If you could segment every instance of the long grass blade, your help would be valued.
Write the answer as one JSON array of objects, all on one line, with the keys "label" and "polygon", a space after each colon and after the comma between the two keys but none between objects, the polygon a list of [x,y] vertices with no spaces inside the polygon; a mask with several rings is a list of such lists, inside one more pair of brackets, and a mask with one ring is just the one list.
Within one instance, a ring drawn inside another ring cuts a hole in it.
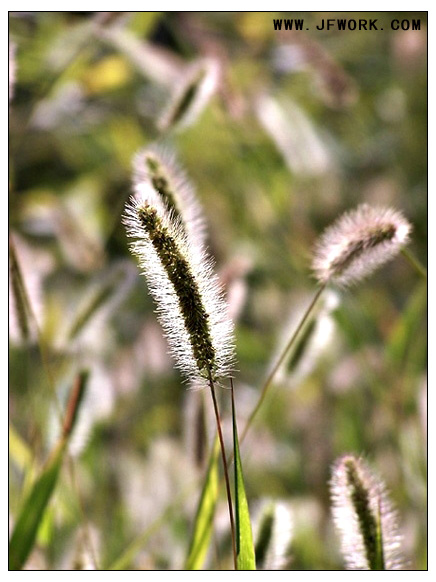
[{"label": "long grass blade", "polygon": [[200,499],[197,511],[190,545],[188,555],[185,566],[185,570],[200,570],[204,563],[212,534],[213,518],[217,501],[219,488],[218,463],[220,449],[218,436],[216,437],[211,454],[207,473],[202,493]]},{"label": "long grass blade", "polygon": [[23,567],[32,549],[40,526],[43,520],[45,512],[56,485],[67,448],[68,439],[73,429],[86,384],[88,374],[84,372],[78,375],[72,389],[66,410],[61,437],[48,459],[40,475],[35,482],[20,511],[9,545],[9,569],[18,570]]},{"label": "long grass blade", "polygon": [[256,570],[255,553],[248,504],[244,484],[240,454],[236,420],[233,390],[232,388],[232,417],[233,429],[234,453],[235,495],[235,510],[236,534],[237,570]]},{"label": "long grass blade", "polygon": [[53,492],[60,470],[62,463],[66,445],[66,441],[62,440],[57,446],[47,463],[40,476],[35,483],[21,510],[10,541],[9,548],[9,570],[18,570],[23,567],[32,549],[38,529],[44,515],[45,510]]}]

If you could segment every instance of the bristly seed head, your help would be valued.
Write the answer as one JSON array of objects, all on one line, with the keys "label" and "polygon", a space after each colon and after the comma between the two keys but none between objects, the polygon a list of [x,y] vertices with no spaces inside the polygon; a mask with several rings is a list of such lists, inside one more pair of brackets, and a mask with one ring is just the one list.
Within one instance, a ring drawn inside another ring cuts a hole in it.
[{"label": "bristly seed head", "polygon": [[377,478],[363,461],[351,455],[345,455],[336,462],[334,466],[330,485],[331,489],[333,518],[340,535],[342,551],[348,570],[397,570],[402,569],[403,565],[400,553],[400,546],[401,538],[398,532],[397,516],[388,497],[383,483]]},{"label": "bristly seed head", "polygon": [[408,241],[411,230],[411,226],[401,213],[390,208],[374,207],[364,204],[353,211],[345,214],[335,223],[327,229],[317,242],[314,255],[313,266],[314,275],[322,285],[331,281],[343,286],[359,281],[395,256]]},{"label": "bristly seed head", "polygon": [[219,79],[219,64],[217,60],[212,58],[203,58],[195,62],[187,68],[187,73],[178,86],[176,86],[174,94],[168,106],[159,122],[159,128],[163,131],[173,129],[179,129],[184,128],[192,124],[199,116],[217,87]]},{"label": "bristly seed head", "polygon": [[161,221],[157,214],[156,210],[148,206],[144,206],[138,209],[138,215],[142,225],[147,233],[156,252],[179,299],[180,309],[191,340],[191,345],[198,368],[202,372],[212,368],[215,357],[215,352],[210,335],[208,323],[208,315],[205,310],[197,283],[194,278],[186,258],[180,253],[175,240],[163,226]]},{"label": "bristly seed head", "polygon": [[256,565],[257,569],[262,570],[279,570],[286,569],[290,559],[290,549],[293,533],[293,521],[291,512],[287,503],[280,501],[271,501],[265,500],[261,506],[257,520],[254,520],[256,544],[255,542]]},{"label": "bristly seed head", "polygon": [[[200,206],[196,198],[194,189],[183,170],[177,161],[175,155],[169,147],[154,144],[140,151],[135,157],[133,164],[133,178],[135,191],[140,200],[145,200],[145,196],[148,196],[148,204],[156,206],[156,198],[178,220],[193,244],[202,245],[205,240],[205,223]],[[152,188],[144,188],[144,184],[151,184]]]},{"label": "bristly seed head", "polygon": [[168,338],[170,349],[176,360],[177,365],[195,386],[203,385],[211,377],[214,381],[229,375],[233,363],[232,324],[226,314],[226,306],[219,290],[216,276],[212,273],[212,266],[210,261],[199,248],[191,244],[179,220],[164,207],[154,207],[149,204],[147,196],[142,202],[135,197],[127,207],[124,221],[129,236],[135,238],[136,242],[131,245],[132,252],[137,255],[148,281],[150,290],[157,303],[159,318]]}]

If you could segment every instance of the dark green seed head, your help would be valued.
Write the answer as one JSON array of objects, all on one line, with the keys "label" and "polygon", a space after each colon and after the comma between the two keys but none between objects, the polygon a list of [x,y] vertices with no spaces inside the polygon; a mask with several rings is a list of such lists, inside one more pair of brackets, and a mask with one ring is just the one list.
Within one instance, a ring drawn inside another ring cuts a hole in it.
[{"label": "dark green seed head", "polygon": [[164,225],[154,209],[149,206],[143,206],[137,209],[140,221],[149,238],[172,285],[177,296],[185,327],[189,335],[193,354],[199,370],[202,375],[207,377],[209,371],[214,377],[215,367],[215,354],[208,321],[209,317],[204,307],[200,291],[187,259],[181,251],[174,237]]},{"label": "dark green seed head", "polygon": [[371,570],[384,570],[382,546],[379,542],[380,538],[380,530],[377,517],[373,512],[370,505],[370,493],[369,489],[364,483],[360,477],[356,464],[351,458],[345,462],[347,481],[351,491],[351,501],[356,513],[364,544],[367,559]]}]

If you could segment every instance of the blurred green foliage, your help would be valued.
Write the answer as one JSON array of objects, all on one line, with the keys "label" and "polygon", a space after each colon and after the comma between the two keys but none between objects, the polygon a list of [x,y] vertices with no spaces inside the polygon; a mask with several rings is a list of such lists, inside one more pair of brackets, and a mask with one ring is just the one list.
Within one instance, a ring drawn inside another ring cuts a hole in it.
[{"label": "blurred green foliage", "polygon": [[[235,330],[238,361],[235,389],[240,428],[250,414],[283,335],[290,316],[295,323],[316,288],[310,272],[312,246],[321,231],[342,213],[362,202],[390,205],[403,212],[414,227],[410,249],[424,265],[427,259],[427,62],[426,13],[148,13],[10,12],[10,37],[16,45],[14,93],[10,103],[9,224],[37,325],[30,340],[22,341],[10,300],[10,421],[14,436],[10,452],[10,515],[13,523],[26,492],[56,439],[56,408],[38,345],[43,344],[59,401],[64,403],[72,377],[85,366],[90,372],[89,385],[71,447],[77,477],[75,486],[63,470],[46,522],[27,566],[38,569],[92,568],[95,553],[100,569],[113,564],[143,535],[124,567],[139,569],[181,569],[185,561],[207,456],[214,432],[209,395],[187,390],[169,359],[146,286],[130,254],[121,217],[131,191],[131,159],[138,149],[163,137],[171,143],[195,186],[208,221],[210,250],[235,306]],[[344,568],[331,522],[328,483],[331,464],[343,452],[365,454],[387,484],[399,513],[406,559],[411,569],[426,569],[426,284],[401,255],[365,282],[336,296],[337,305],[331,312],[332,330],[313,355],[310,341],[299,356],[302,367],[292,367],[279,376],[241,449],[249,507],[269,497],[287,501],[294,516],[290,569],[315,570]],[[203,55],[218,59],[222,73],[219,88],[195,123],[183,131],[160,135],[157,122],[184,65]],[[208,559],[208,568],[231,568],[230,537],[223,525],[226,511],[224,496],[218,508],[216,541]],[[320,18],[359,17],[383,21],[384,31],[317,31]],[[310,31],[274,31],[273,18],[304,18]],[[389,21],[394,18],[420,18],[421,31],[391,31]],[[230,392],[220,390],[223,415],[230,424]],[[202,405],[206,410],[203,424],[198,421]],[[231,424],[224,426],[230,444]],[[78,508],[82,502],[87,522]]]}]

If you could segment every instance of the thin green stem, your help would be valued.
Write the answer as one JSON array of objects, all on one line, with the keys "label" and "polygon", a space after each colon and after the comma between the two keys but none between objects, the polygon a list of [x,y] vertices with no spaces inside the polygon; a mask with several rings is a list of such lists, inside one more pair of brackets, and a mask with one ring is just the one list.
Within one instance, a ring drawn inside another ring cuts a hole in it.
[{"label": "thin green stem", "polygon": [[427,270],[422,264],[410,250],[406,248],[401,249],[401,253],[404,257],[413,267],[419,274],[419,275],[425,279],[427,279]]},{"label": "thin green stem", "polygon": [[225,482],[229,513],[231,531],[234,565],[236,571],[237,568],[237,557],[236,546],[235,527],[232,501],[228,468],[223,436],[222,433],[220,416],[215,392],[214,383],[210,371],[209,372],[209,384],[211,392],[214,408],[216,419],[218,435],[220,443],[221,453],[223,465]]},{"label": "thin green stem", "polygon": [[289,352],[312,313],[322,293],[326,286],[324,283],[318,290],[309,306],[303,316],[300,322],[278,359],[276,363],[270,372],[262,388],[259,399],[248,420],[243,430],[240,442],[243,441],[249,429],[263,402],[276,374]]}]

